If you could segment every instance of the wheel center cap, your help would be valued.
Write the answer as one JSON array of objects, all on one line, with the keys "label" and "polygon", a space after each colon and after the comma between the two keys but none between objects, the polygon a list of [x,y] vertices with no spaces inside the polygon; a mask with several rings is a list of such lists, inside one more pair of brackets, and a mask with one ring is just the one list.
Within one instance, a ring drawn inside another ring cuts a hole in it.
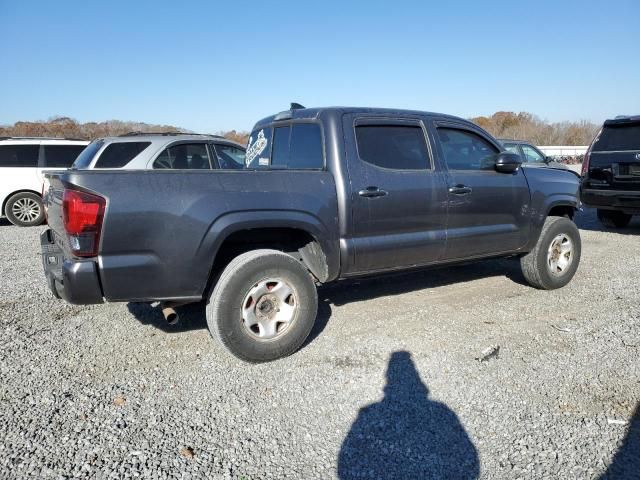
[{"label": "wheel center cap", "polygon": [[260,317],[265,318],[269,318],[273,316],[277,313],[278,309],[277,307],[278,303],[277,298],[273,295],[264,295],[258,302],[256,306],[256,314]]}]

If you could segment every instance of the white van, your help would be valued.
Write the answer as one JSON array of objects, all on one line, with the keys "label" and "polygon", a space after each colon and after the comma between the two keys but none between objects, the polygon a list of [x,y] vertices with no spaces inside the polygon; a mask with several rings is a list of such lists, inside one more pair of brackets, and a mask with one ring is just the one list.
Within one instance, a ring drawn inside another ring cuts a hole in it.
[{"label": "white van", "polygon": [[12,224],[20,226],[32,226],[41,224],[44,220],[44,211],[41,198],[44,171],[65,169],[70,167],[76,158],[89,142],[82,140],[34,137],[0,137],[0,217],[6,217]]}]

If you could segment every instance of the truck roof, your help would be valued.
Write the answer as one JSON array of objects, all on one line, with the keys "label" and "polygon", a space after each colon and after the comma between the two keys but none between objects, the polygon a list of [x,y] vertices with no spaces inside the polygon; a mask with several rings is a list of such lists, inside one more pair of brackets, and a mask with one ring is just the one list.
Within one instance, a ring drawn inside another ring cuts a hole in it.
[{"label": "truck roof", "polygon": [[357,107],[333,106],[331,107],[301,108],[292,108],[264,118],[258,121],[254,128],[280,120],[301,119],[317,119],[323,115],[340,115],[354,113],[362,113],[374,115],[402,116],[403,115],[426,115],[459,121],[476,126],[471,122],[462,118],[446,114],[414,110],[387,108]]}]

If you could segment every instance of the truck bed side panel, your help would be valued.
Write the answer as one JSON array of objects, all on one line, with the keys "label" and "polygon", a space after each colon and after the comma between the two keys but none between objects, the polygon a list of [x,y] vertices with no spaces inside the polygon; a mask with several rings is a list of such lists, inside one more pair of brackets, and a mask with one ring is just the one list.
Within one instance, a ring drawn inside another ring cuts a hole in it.
[{"label": "truck bed side panel", "polygon": [[339,268],[337,213],[335,186],[332,175],[325,171],[227,171],[181,171],[71,172],[62,175],[61,181],[99,194],[108,198],[98,262],[104,297],[110,301],[179,299],[198,299],[203,295],[217,250],[227,234],[239,230],[273,226],[305,229],[319,240],[327,258],[330,274],[336,276]]}]

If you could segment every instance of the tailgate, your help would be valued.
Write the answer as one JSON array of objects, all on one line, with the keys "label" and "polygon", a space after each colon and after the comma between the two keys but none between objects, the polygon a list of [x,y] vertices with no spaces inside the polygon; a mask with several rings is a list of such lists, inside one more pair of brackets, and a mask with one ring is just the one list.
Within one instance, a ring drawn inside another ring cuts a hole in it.
[{"label": "tailgate", "polygon": [[44,178],[43,195],[43,200],[48,226],[53,231],[55,243],[63,246],[59,244],[65,236],[64,234],[63,215],[63,208],[62,204],[64,189],[65,188],[61,178],[62,173],[47,173]]}]

